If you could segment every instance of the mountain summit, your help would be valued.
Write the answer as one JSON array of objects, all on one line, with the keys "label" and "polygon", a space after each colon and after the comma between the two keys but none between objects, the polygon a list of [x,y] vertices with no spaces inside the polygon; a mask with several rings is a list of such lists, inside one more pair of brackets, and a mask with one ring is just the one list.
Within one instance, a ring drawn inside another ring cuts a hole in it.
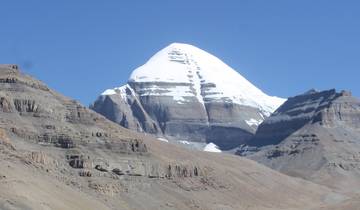
[{"label": "mountain summit", "polygon": [[222,149],[231,149],[240,144],[251,137],[259,124],[284,102],[282,98],[268,96],[233,69],[216,57],[194,46],[187,44],[173,43],[157,53],[143,65],[133,71],[127,84],[121,87],[107,90],[96,100],[92,108],[103,115],[125,127],[164,136],[169,139],[198,142],[195,147],[203,147],[205,143],[214,143]]},{"label": "mountain summit", "polygon": [[[233,69],[216,57],[192,45],[186,44],[174,43],[155,54],[147,63],[133,71],[130,77],[129,81],[138,83],[153,82],[180,83],[174,87],[164,89],[164,95],[172,96],[178,103],[186,103],[186,97],[196,97],[200,103],[217,101],[215,102],[220,102],[229,101],[234,103],[258,108],[266,115],[272,112],[285,101],[277,97],[271,97],[265,94]],[[161,94],[162,89],[150,89],[143,92],[144,94],[151,95]]]}]

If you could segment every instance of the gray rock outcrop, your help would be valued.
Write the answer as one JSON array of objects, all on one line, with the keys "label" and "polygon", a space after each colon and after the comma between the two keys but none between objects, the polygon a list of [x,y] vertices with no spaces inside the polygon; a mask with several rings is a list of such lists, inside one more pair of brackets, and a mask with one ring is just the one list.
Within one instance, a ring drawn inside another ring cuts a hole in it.
[{"label": "gray rock outcrop", "polygon": [[[261,124],[253,138],[236,153],[241,155],[245,155],[266,165],[291,175],[298,176],[323,184],[329,184],[334,187],[343,189],[351,188],[350,184],[360,184],[360,164],[360,101],[351,95],[348,91],[337,92],[333,89],[319,92],[315,91],[310,91],[304,94],[290,98],[274,113]],[[351,181],[345,182],[346,179]]]}]

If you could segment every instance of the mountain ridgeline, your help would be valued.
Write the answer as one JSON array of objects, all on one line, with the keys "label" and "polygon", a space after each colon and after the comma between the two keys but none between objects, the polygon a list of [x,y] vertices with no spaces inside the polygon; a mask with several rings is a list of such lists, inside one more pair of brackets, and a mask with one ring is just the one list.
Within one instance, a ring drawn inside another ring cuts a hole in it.
[{"label": "mountain ridgeline", "polygon": [[248,141],[247,145],[240,148],[237,153],[248,157],[275,169],[290,175],[298,176],[315,182],[347,191],[352,191],[356,185],[360,187],[360,101],[351,95],[348,91],[337,92],[333,89],[319,92],[313,90],[297,96],[289,98],[283,105],[260,125],[254,137]]}]

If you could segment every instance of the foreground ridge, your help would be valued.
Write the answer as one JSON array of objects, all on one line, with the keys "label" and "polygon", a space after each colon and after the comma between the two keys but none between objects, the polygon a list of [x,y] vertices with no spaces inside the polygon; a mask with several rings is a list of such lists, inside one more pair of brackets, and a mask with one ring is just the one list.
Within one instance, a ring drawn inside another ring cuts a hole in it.
[{"label": "foreground ridge", "polygon": [[176,145],[159,141],[150,137],[124,129],[78,103],[55,92],[39,81],[22,73],[13,65],[0,65],[0,167],[0,209],[122,209],[249,209],[302,209],[306,207],[315,209],[320,206],[328,205],[328,200],[335,197],[338,204],[342,197],[325,187],[302,180],[289,177],[260,165],[253,161],[230,155],[192,151]]}]

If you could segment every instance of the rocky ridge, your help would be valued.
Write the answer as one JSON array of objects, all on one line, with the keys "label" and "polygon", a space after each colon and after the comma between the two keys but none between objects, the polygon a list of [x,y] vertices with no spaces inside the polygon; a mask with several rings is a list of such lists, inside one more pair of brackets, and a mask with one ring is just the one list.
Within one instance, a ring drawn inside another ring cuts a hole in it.
[{"label": "rocky ridge", "polygon": [[360,184],[360,142],[360,101],[351,95],[348,91],[337,92],[333,89],[319,92],[312,90],[298,96],[289,98],[275,113],[264,121],[259,127],[253,139],[252,139],[238,151],[238,154],[247,156],[275,169],[290,175],[297,176],[345,191],[354,191],[356,187]]}]

